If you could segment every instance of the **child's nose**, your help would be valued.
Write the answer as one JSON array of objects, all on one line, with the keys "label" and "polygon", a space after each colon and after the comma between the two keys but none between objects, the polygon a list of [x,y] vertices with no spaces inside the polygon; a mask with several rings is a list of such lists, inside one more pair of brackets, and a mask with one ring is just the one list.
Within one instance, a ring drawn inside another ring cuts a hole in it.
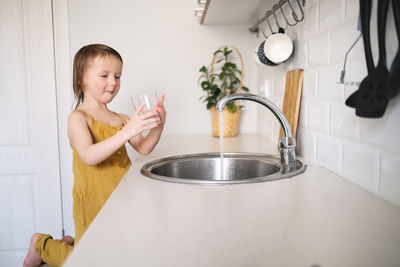
[{"label": "child's nose", "polygon": [[112,76],[109,80],[109,84],[112,85],[116,85],[117,83],[117,79],[113,77]]}]

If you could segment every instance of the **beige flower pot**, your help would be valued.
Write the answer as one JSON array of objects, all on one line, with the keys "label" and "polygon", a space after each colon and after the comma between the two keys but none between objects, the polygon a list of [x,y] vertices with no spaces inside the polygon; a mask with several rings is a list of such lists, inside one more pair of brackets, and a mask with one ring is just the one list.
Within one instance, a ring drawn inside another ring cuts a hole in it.
[{"label": "beige flower pot", "polygon": [[[229,112],[226,107],[223,113],[223,136],[226,137],[233,137],[237,135],[238,133],[238,127],[240,115],[241,110],[239,106],[236,112],[234,113]],[[220,137],[219,128],[219,113],[215,107],[213,107],[209,110],[211,110],[212,128],[212,135],[216,137]]]}]

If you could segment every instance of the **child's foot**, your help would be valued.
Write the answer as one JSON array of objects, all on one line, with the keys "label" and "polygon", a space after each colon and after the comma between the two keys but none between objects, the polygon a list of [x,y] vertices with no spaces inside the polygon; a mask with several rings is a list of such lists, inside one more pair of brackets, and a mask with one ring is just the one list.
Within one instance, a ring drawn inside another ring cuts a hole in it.
[{"label": "child's foot", "polygon": [[74,240],[73,237],[72,237],[68,235],[64,236],[61,240],[66,243],[69,244],[73,243]]},{"label": "child's foot", "polygon": [[41,265],[42,261],[41,257],[35,252],[35,244],[40,234],[36,233],[37,234],[32,235],[30,242],[30,246],[27,254],[24,260],[23,266],[26,267],[37,267]]}]

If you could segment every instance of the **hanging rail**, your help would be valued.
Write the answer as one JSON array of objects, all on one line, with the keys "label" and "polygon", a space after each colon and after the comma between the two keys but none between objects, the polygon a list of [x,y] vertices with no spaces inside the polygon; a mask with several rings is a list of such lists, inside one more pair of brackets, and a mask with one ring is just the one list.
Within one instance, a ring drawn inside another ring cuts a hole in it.
[{"label": "hanging rail", "polygon": [[[304,13],[302,7],[303,6],[304,8],[306,0],[302,0],[302,2],[301,6],[299,0],[297,0],[300,11],[302,15],[303,16],[299,19],[293,9],[293,7],[289,0],[280,0],[278,4],[274,5],[271,10],[267,11],[263,17],[257,21],[257,23],[250,28],[249,29],[250,32],[257,32],[257,34],[259,30],[259,26],[265,21],[268,21],[268,18],[272,15],[276,16],[274,13],[280,9],[287,24],[287,25],[292,26],[296,25],[298,22],[302,21],[304,17]],[[294,24],[289,24],[283,12],[282,7],[285,3],[288,3],[292,12],[293,20],[294,18],[295,22]]]}]

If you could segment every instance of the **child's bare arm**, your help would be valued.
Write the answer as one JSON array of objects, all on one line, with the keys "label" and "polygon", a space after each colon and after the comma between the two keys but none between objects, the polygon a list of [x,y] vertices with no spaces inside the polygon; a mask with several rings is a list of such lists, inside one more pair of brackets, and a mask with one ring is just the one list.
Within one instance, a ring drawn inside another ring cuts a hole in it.
[{"label": "child's bare arm", "polygon": [[[133,148],[141,154],[144,155],[151,153],[154,148],[157,144],[159,140],[162,133],[166,118],[166,113],[165,109],[163,105],[164,97],[164,93],[156,104],[155,111],[157,111],[160,121],[157,126],[148,133],[146,137],[144,137],[140,134],[130,139],[129,142]],[[130,119],[125,114],[125,119]]]},{"label": "child's bare arm", "polygon": [[68,125],[68,135],[71,147],[75,148],[82,160],[88,165],[92,166],[100,163],[106,159],[133,137],[139,135],[142,131],[156,127],[156,125],[150,124],[159,120],[150,117],[155,114],[148,113],[143,115],[139,115],[141,109],[137,109],[139,110],[127,124],[124,128],[111,137],[101,142],[94,144],[85,115],[80,112],[74,112],[69,116]]},{"label": "child's bare arm", "polygon": [[154,128],[144,137],[140,134],[130,139],[129,142],[130,143],[132,147],[134,147],[136,151],[143,155],[147,155],[152,152],[154,148],[157,144],[160,138],[162,131],[158,130],[155,130],[158,128]]}]

